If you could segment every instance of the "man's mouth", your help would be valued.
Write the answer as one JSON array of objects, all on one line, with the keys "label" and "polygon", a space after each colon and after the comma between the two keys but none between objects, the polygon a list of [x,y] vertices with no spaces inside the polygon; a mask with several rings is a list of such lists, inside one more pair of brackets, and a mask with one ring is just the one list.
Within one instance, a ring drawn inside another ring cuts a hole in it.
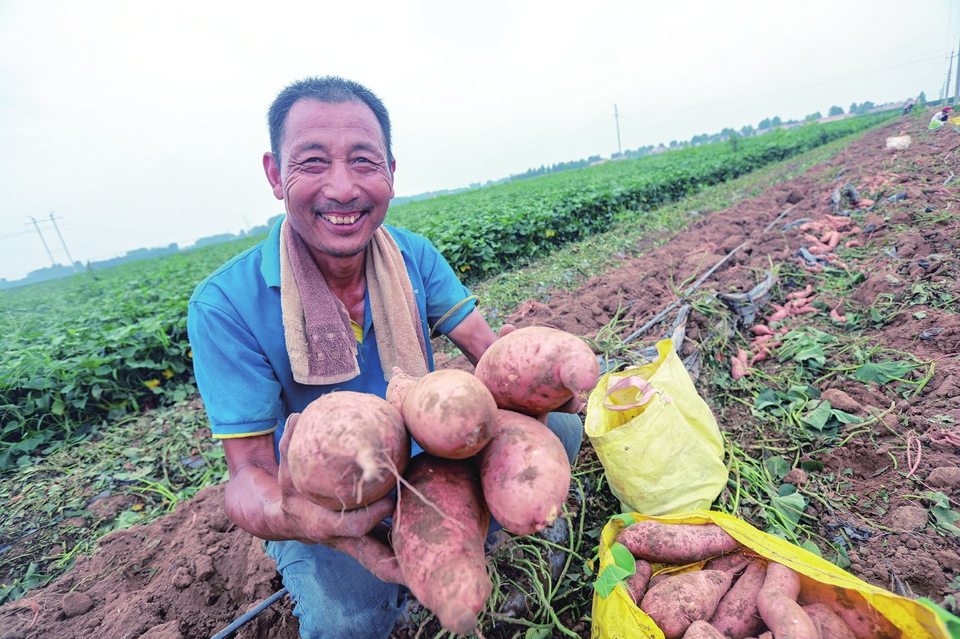
[{"label": "man's mouth", "polygon": [[348,215],[341,215],[331,214],[321,214],[321,217],[325,220],[335,225],[349,225],[355,223],[359,218],[361,214],[356,213]]}]

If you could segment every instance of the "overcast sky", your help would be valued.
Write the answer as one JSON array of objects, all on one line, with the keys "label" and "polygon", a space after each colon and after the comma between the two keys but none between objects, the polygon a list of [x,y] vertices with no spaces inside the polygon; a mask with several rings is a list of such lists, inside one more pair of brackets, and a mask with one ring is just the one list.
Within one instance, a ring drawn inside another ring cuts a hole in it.
[{"label": "overcast sky", "polygon": [[616,103],[623,150],[756,123],[769,116],[793,119],[868,100],[879,104],[918,96],[939,97],[960,34],[960,0],[807,0],[803,2],[598,0],[572,2],[486,1],[246,2],[0,0],[0,277],[14,280],[51,263],[29,216],[36,218],[56,261],[69,263],[49,218],[53,211],[71,256],[81,262],[109,259],[136,248],[191,244],[200,237],[248,229],[283,211],[264,178],[260,159],[269,146],[264,114],[275,95],[289,82],[311,75],[337,74],[364,83],[384,100],[393,119],[396,195],[409,195],[494,180],[537,166],[616,152],[618,146],[614,107]]}]

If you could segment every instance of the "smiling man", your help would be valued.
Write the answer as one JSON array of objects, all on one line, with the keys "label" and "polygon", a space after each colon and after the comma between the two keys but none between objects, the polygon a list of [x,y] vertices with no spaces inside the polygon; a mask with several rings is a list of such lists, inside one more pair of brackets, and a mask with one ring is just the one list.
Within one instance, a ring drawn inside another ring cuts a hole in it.
[{"label": "smiling man", "polygon": [[[285,203],[286,215],[263,242],[232,259],[197,287],[189,303],[188,323],[195,373],[214,436],[222,440],[230,475],[224,500],[228,515],[239,527],[264,540],[292,597],[302,637],[385,637],[390,634],[406,596],[403,579],[381,522],[392,515],[395,503],[387,496],[360,510],[340,512],[318,506],[295,490],[286,467],[286,451],[300,411],[323,393],[354,390],[384,397],[394,365],[415,376],[433,369],[430,333],[446,334],[474,364],[496,337],[466,289],[437,250],[422,236],[382,224],[392,197],[396,165],[391,149],[389,116],[380,99],[362,85],[333,76],[298,81],[281,91],[268,112],[271,151],[263,155],[263,166],[274,195]],[[579,416],[563,414],[549,423],[574,457],[583,433]]]}]

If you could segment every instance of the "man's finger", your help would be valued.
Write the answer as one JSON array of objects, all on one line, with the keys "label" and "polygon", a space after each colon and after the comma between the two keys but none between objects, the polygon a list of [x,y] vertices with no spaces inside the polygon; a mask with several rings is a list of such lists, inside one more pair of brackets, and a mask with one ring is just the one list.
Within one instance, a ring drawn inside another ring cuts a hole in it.
[{"label": "man's finger", "polygon": [[334,511],[333,516],[339,519],[336,526],[337,534],[352,537],[360,537],[365,535],[375,528],[380,522],[394,514],[396,502],[388,497],[384,497],[362,508],[350,511],[338,512]]},{"label": "man's finger", "polygon": [[358,538],[348,537],[337,539],[331,546],[354,557],[375,576],[383,581],[405,585],[404,579],[394,552],[390,546],[377,538],[369,535]]},{"label": "man's finger", "polygon": [[516,327],[511,324],[505,324],[500,327],[498,334],[498,338],[501,338],[515,331]]},{"label": "man's finger", "polygon": [[279,475],[278,480],[281,486],[285,490],[292,490],[292,481],[289,476],[288,465],[288,455],[290,443],[296,424],[300,417],[300,413],[293,413],[288,416],[285,425],[284,432],[279,443]]}]

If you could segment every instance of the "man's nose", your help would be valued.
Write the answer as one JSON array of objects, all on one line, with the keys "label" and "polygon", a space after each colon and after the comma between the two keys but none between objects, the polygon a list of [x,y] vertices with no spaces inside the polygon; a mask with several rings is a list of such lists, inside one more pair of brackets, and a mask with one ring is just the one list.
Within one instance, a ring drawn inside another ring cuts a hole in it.
[{"label": "man's nose", "polygon": [[356,177],[346,162],[334,161],[329,169],[325,174],[325,180],[321,192],[325,198],[345,204],[354,200],[360,195]]}]

